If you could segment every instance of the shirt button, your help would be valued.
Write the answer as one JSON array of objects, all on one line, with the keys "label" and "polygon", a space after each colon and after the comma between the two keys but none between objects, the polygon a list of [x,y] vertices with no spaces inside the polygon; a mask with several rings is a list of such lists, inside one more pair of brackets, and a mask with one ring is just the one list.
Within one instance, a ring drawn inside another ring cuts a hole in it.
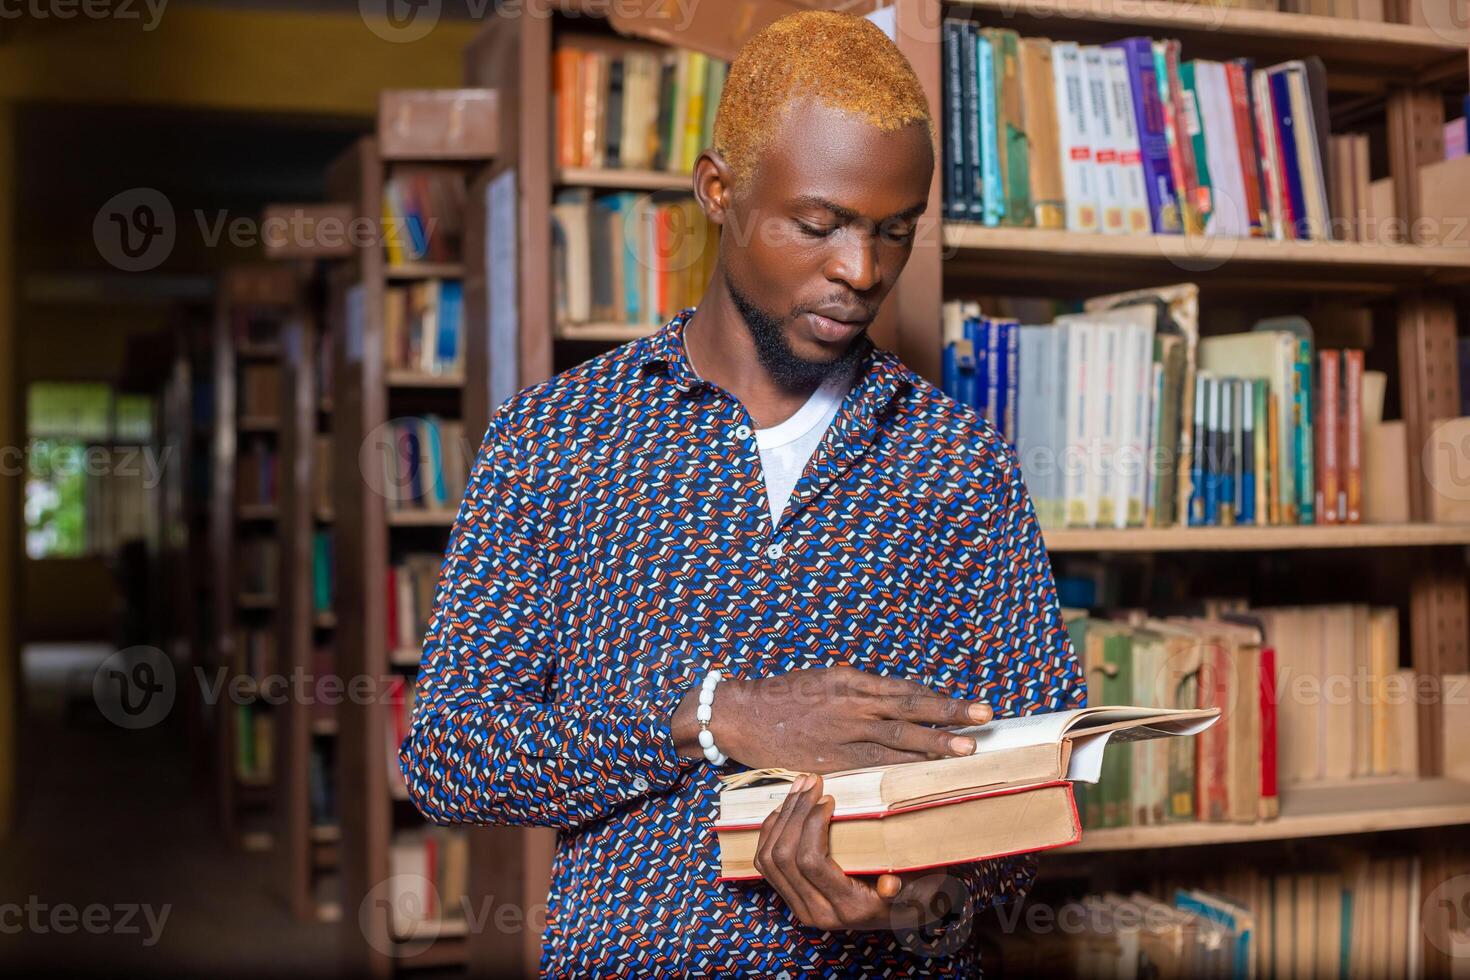
[{"label": "shirt button", "polygon": [[777,974],[775,980],[791,980],[791,974],[787,971],[784,970]]},{"label": "shirt button", "polygon": [[636,791],[640,793],[648,791],[650,784],[643,776],[638,776],[633,779],[633,786]]},{"label": "shirt button", "polygon": [[736,438],[743,441],[749,439],[752,434],[752,429],[747,425],[741,424],[734,430]]},{"label": "shirt button", "polygon": [[784,555],[784,546],[779,542],[774,542],[765,549],[765,553],[768,558],[774,560],[778,560]]}]

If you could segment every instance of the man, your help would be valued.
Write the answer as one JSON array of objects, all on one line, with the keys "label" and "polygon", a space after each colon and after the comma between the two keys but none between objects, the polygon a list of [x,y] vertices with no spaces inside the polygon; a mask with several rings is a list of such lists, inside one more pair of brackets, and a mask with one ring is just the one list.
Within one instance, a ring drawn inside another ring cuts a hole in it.
[{"label": "man", "polygon": [[683,311],[659,331],[521,393],[492,418],[449,548],[402,763],[416,805],[433,821],[554,826],[560,829],[541,968],[550,975],[976,975],[979,967],[965,941],[973,909],[1022,895],[1034,871],[1027,857],[874,880],[844,876],[825,851],[831,803],[810,776],[761,830],[759,883],[720,883],[713,821],[720,773],[770,765],[812,773],[969,753],[974,743],[944,728],[1083,703],[1083,683],[1059,616],[1049,565],[1013,453],[987,424],[870,343],[864,334],[907,261],[934,170],[934,132],[922,90],[908,63],[879,28],[857,17],[803,11],[753,36],[730,68],[710,148],[698,158],[693,191],[720,235],[717,269],[698,308]]}]

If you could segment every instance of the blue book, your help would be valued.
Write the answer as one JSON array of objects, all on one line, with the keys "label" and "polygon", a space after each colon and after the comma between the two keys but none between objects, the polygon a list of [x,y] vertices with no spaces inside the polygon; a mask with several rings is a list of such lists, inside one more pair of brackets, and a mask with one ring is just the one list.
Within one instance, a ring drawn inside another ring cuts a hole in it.
[{"label": "blue book", "polygon": [[989,38],[977,33],[975,40],[977,55],[980,160],[983,191],[983,223],[988,226],[997,226],[1006,212],[1000,170],[994,60],[995,56]]},{"label": "blue book", "polygon": [[1017,411],[1020,367],[1019,360],[1019,349],[1020,327],[1019,322],[1013,319],[1002,320],[1004,358],[1002,374],[1004,379],[1002,390],[1002,409],[1000,415],[1003,422],[1003,432],[1006,440],[1014,446],[1017,432]]},{"label": "blue book", "polygon": [[463,293],[461,280],[443,280],[440,284],[438,316],[438,335],[436,345],[436,367],[442,369],[455,368],[459,362],[463,315]]},{"label": "blue book", "polygon": [[1251,971],[1253,934],[1249,914],[1246,910],[1220,897],[1201,892],[1178,889],[1173,897],[1175,907],[1217,924],[1234,936],[1231,960],[1231,980],[1247,980]]},{"label": "blue book", "polygon": [[995,428],[1000,431],[1002,418],[1004,391],[1004,351],[1001,321],[983,318],[986,347],[986,368],[984,380],[985,390],[986,416]]},{"label": "blue book", "polygon": [[942,367],[944,391],[957,401],[968,406],[974,406],[975,376],[975,361],[972,343],[966,339],[948,344],[943,353]]},{"label": "blue book", "polygon": [[980,157],[980,118],[977,59],[978,28],[973,22],[963,21],[961,83],[965,124],[964,137],[964,160],[967,210],[970,221],[982,218],[982,200],[983,196]]},{"label": "blue book", "polygon": [[449,503],[444,477],[444,468],[441,437],[437,418],[430,416],[419,420],[422,431],[422,438],[427,444],[425,455],[428,459],[429,470],[424,481],[424,493],[430,496],[435,505],[443,506]]},{"label": "blue book", "polygon": [[989,322],[984,316],[967,318],[964,325],[965,337],[971,342],[974,362],[973,381],[969,403],[982,417],[989,418],[989,406],[987,400],[989,388],[988,380],[989,370]]},{"label": "blue book", "polygon": [[1304,239],[1309,237],[1306,207],[1301,181],[1300,162],[1298,158],[1295,139],[1295,127],[1299,124],[1292,112],[1288,74],[1287,70],[1268,72],[1273,109],[1277,122],[1277,138],[1284,164],[1283,185],[1287,189],[1292,215],[1293,237]]}]

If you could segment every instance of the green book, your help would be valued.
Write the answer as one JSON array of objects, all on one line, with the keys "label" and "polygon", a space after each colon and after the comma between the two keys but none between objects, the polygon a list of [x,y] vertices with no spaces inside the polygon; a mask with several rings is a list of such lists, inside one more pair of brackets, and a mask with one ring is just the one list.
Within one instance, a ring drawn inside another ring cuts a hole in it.
[{"label": "green book", "polygon": [[[1131,632],[1125,627],[1109,623],[1106,628],[1098,631],[1101,635],[1103,688],[1099,704],[1129,704],[1134,688]],[[1133,752],[1115,751],[1104,755],[1099,783],[1102,799],[1102,827],[1130,826],[1133,822],[1131,808],[1133,772]]]},{"label": "green book", "polygon": [[1212,207],[1213,197],[1206,145],[1206,136],[1200,111],[1196,77],[1196,62],[1190,61],[1180,65],[1179,70],[1182,87],[1182,99],[1186,118],[1182,122],[1187,136],[1191,142],[1200,196],[1207,216]]},{"label": "green book", "polygon": [[1315,522],[1315,492],[1313,414],[1312,407],[1314,378],[1312,340],[1299,337],[1294,397],[1295,409],[1296,476],[1298,524],[1311,524]]}]

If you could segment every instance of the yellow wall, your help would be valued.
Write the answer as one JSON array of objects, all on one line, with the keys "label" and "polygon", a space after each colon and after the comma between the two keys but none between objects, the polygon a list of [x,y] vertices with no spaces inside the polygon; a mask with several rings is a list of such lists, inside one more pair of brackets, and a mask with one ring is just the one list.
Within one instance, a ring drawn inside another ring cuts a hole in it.
[{"label": "yellow wall", "polygon": [[[463,50],[480,25],[469,21],[442,21],[421,40],[399,43],[382,40],[355,14],[302,14],[167,6],[153,31],[144,31],[142,22],[107,19],[24,23],[0,43],[0,101],[51,101],[169,105],[228,110],[359,116],[375,112],[378,91],[385,87],[459,87],[463,78]],[[147,20],[146,4],[133,5]]]}]

